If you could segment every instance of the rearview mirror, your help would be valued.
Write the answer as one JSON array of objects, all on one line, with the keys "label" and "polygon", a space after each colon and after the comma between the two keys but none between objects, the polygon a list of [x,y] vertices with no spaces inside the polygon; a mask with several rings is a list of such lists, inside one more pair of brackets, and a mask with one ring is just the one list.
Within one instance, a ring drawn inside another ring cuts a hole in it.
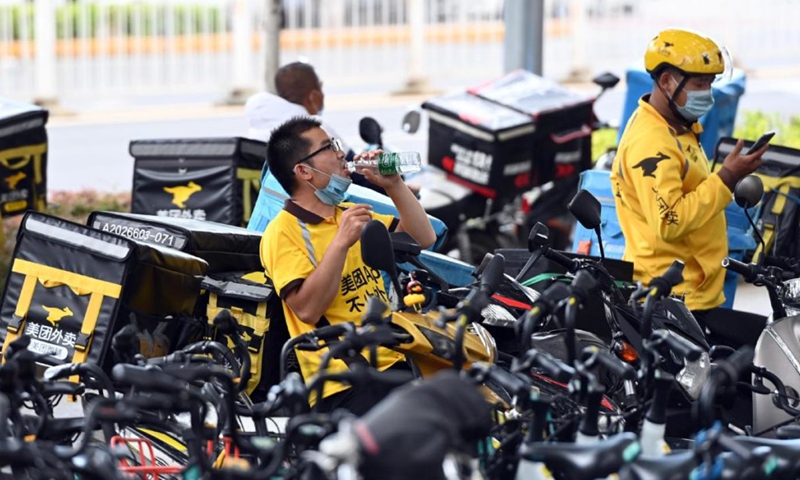
[{"label": "rearview mirror", "polygon": [[361,249],[362,259],[366,265],[374,269],[386,272],[389,276],[396,293],[402,304],[403,294],[400,283],[397,269],[393,243],[389,233],[385,225],[381,222],[377,220],[373,220],[365,225],[361,235]]},{"label": "rearview mirror", "polygon": [[763,182],[757,175],[747,175],[738,182],[734,190],[734,199],[739,206],[745,209],[749,209],[757,205],[762,199],[764,192]]},{"label": "rearview mirror", "polygon": [[601,222],[601,203],[587,190],[581,189],[570,202],[568,206],[569,210],[581,224],[585,229],[593,230],[600,226]]},{"label": "rearview mirror", "polygon": [[549,245],[549,228],[545,225],[539,222],[537,222],[531,230],[528,239],[528,248],[529,252],[533,252],[539,248],[544,247]]},{"label": "rearview mirror", "polygon": [[385,271],[392,277],[396,277],[397,273],[392,242],[388,231],[385,225],[381,222],[377,220],[373,220],[365,225],[361,235],[361,250],[362,258],[365,264],[373,269]]},{"label": "rearview mirror", "polygon": [[402,124],[401,122],[403,131],[409,134],[417,133],[421,122],[421,112],[417,109],[411,109],[403,115]]},{"label": "rearview mirror", "polygon": [[374,145],[382,149],[382,128],[378,122],[372,117],[363,117],[359,123],[359,133],[362,140],[371,145]]},{"label": "rearview mirror", "polygon": [[599,86],[604,90],[612,88],[617,85],[620,80],[617,76],[610,72],[606,72],[597,76],[592,80],[595,84]]}]

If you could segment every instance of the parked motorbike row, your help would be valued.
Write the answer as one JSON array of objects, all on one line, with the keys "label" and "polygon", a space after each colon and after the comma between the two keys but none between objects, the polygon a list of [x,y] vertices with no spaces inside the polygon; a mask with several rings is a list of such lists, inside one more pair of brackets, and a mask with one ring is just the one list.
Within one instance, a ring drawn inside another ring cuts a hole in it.
[{"label": "parked motorbike row", "polygon": [[[527,262],[515,277],[509,276],[503,254],[487,255],[470,287],[453,288],[415,259],[422,251],[406,233],[390,234],[380,222],[372,222],[362,232],[364,263],[387,274],[399,298],[391,307],[373,298],[359,324],[330,325],[287,341],[281,352],[280,380],[263,399],[246,393],[252,368],[247,333],[225,309],[212,322],[224,343],[203,340],[161,357],[144,358],[133,327],[118,330],[109,344],[116,361],[109,372],[90,362],[51,366],[39,380],[35,365],[45,356],[28,349],[31,339],[23,335],[6,345],[0,373],[0,473],[14,479],[217,478],[443,478],[536,479],[793,478],[800,476],[798,343],[795,336],[800,262],[787,258],[751,265],[726,258],[725,265],[769,291],[775,314],[754,349],[709,344],[701,327],[671,289],[682,280],[682,264],[677,262],[647,286],[616,281],[602,258],[570,256],[551,247],[548,227],[537,222],[528,236]],[[322,415],[309,405],[309,398],[331,381],[360,386],[382,381],[401,386],[361,419],[340,411]],[[378,372],[368,364],[355,363],[344,373],[328,374],[324,367],[330,360],[373,350],[378,344],[405,354],[411,372]],[[581,190],[569,204],[569,210],[585,228],[599,231],[600,205],[590,193]],[[294,349],[327,349],[319,374],[303,380],[288,360]],[[762,195],[757,177],[749,177],[737,186],[736,201],[745,208],[756,204]],[[548,282],[519,282],[534,265],[547,259],[567,272],[548,275]],[[65,397],[81,397],[85,417],[55,418],[52,410]],[[603,312],[598,323],[591,306],[599,300]],[[752,411],[752,416],[726,415],[735,409]],[[397,269],[398,261],[413,268]]]}]

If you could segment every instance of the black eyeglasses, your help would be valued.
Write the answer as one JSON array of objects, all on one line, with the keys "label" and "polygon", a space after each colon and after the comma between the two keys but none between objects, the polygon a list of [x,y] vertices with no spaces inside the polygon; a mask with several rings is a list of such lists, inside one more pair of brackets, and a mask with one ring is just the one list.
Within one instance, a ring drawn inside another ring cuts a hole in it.
[{"label": "black eyeglasses", "polygon": [[329,143],[309,154],[298,161],[297,163],[301,163],[306,161],[310,159],[320,153],[328,149],[330,149],[335,153],[341,152],[343,149],[341,142],[338,138],[331,137]]}]

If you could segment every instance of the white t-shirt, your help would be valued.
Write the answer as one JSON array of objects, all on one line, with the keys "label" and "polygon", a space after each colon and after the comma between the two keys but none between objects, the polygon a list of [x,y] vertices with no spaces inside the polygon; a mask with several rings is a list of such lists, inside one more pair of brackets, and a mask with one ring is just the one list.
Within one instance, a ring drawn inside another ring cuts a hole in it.
[{"label": "white t-shirt", "polygon": [[[257,140],[267,142],[273,130],[293,117],[304,116],[311,116],[302,105],[292,103],[274,94],[267,92],[261,92],[250,96],[245,105],[245,112],[248,123],[247,137]],[[342,141],[346,152],[349,148],[331,126],[325,123],[320,116],[313,116],[323,122],[322,126],[330,136],[335,137]]]}]

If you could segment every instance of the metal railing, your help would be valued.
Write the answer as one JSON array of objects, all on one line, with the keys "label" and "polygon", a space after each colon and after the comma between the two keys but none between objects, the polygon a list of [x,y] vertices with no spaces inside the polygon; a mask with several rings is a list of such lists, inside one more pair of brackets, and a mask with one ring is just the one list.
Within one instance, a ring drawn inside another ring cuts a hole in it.
[{"label": "metal railing", "polygon": [[[266,0],[19,0],[0,0],[0,95],[26,100],[98,98],[103,96],[155,94],[221,96],[234,89],[262,89],[266,60],[263,26]],[[280,64],[304,57],[317,67],[328,88],[353,91],[384,91],[402,88],[407,82],[425,79],[440,87],[475,83],[503,73],[503,0],[283,0],[284,12],[280,43]],[[741,66],[751,69],[792,68],[800,54],[800,32],[794,24],[800,16],[800,0],[553,0],[545,0],[544,74],[551,78],[583,77],[608,69],[619,73],[640,59],[648,40],[660,29],[673,25],[698,29],[726,43]]]},{"label": "metal railing", "polygon": [[[646,44],[661,29],[675,27],[691,29],[709,36],[728,48],[737,66],[753,72],[769,69],[788,70],[797,66],[796,58],[800,58],[800,32],[796,25],[796,19],[800,18],[800,0],[778,0],[774,1],[744,0],[556,0],[548,2],[553,22],[553,7],[559,8],[565,20],[565,36],[549,37],[545,45],[545,73],[554,78],[562,78],[574,70],[596,73],[602,70],[621,71],[635,63],[641,64]],[[555,57],[570,61],[552,61]]]}]

